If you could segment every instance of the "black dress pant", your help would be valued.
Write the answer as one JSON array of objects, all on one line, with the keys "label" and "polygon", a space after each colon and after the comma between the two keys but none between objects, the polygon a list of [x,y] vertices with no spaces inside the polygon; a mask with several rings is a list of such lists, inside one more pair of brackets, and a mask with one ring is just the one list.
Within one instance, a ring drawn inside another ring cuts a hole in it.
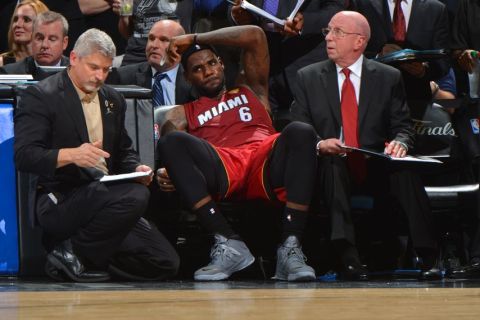
[{"label": "black dress pant", "polygon": [[[331,216],[331,240],[346,240],[352,244],[355,244],[355,233],[351,215],[350,200],[353,190],[358,191],[365,195],[374,196],[375,206],[386,210],[381,218],[386,223],[393,222],[391,213],[396,209],[406,216],[413,247],[417,249],[437,249],[433,228],[433,220],[429,200],[421,180],[412,168],[410,164],[369,158],[367,162],[367,174],[366,181],[360,186],[356,186],[352,181],[345,157],[335,156],[321,156],[319,160],[318,170],[320,187],[327,209]],[[385,224],[384,226],[379,227],[378,234],[388,232]]]},{"label": "black dress pant", "polygon": [[74,253],[80,257],[87,265],[92,265],[98,268],[105,269],[111,263],[136,274],[152,278],[160,278],[174,275],[177,271],[179,264],[179,257],[171,245],[159,231],[145,220],[140,218],[144,212],[148,203],[149,191],[145,186],[132,182],[107,183],[93,182],[66,192],[55,192],[50,195],[47,191],[38,193],[36,212],[38,222],[43,229],[47,240],[45,244],[49,251],[52,246],[70,238]]}]

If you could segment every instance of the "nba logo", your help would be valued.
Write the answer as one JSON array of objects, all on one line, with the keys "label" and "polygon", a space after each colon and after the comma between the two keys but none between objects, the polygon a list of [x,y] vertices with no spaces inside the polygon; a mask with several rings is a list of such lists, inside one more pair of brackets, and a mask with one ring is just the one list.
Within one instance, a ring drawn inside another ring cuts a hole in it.
[{"label": "nba logo", "polygon": [[474,135],[475,134],[479,134],[480,132],[480,126],[479,124],[480,122],[478,118],[473,118],[475,119],[470,119],[472,130]]}]

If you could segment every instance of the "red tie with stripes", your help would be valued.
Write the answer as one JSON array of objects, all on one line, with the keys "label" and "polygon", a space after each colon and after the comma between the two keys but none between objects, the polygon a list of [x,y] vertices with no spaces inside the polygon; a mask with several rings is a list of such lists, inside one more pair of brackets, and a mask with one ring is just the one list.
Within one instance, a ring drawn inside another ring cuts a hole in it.
[{"label": "red tie with stripes", "polygon": [[395,6],[393,16],[393,30],[395,42],[399,44],[403,44],[405,42],[406,34],[406,22],[404,14],[401,5],[402,0],[395,0]]},{"label": "red tie with stripes", "polygon": [[[350,79],[350,75],[351,71],[347,68],[341,69],[345,76],[345,79],[342,86],[341,97],[341,107],[343,130],[345,142],[346,146],[359,147],[358,136],[358,107],[355,93],[355,89]],[[366,175],[366,166],[364,157],[361,153],[353,152],[348,154],[347,160],[348,166],[357,184],[361,184],[364,180]]]}]

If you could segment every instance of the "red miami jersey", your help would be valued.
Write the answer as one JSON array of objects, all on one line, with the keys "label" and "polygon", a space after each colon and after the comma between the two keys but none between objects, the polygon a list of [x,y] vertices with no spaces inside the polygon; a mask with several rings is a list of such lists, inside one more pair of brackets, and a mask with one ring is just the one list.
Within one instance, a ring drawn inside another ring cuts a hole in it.
[{"label": "red miami jersey", "polygon": [[249,89],[245,87],[240,87],[226,92],[219,100],[206,97],[202,97],[194,101],[184,105],[188,127],[187,131],[194,136],[204,139],[217,147],[242,147],[254,143],[262,141],[267,137],[275,133],[270,117],[265,108],[254,93]]}]

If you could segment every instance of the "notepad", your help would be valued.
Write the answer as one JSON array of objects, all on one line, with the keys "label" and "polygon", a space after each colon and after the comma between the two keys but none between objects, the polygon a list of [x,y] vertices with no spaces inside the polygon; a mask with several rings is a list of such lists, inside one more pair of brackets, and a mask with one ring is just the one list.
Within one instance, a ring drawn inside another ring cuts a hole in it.
[{"label": "notepad", "polygon": [[374,60],[387,64],[393,64],[401,62],[405,62],[420,61],[425,62],[448,57],[445,49],[424,50],[402,49],[376,58]]},{"label": "notepad", "polygon": [[404,157],[393,157],[389,155],[382,152],[378,152],[366,149],[344,145],[342,147],[353,152],[360,152],[369,156],[375,157],[379,157],[387,160],[396,161],[414,162],[433,163],[439,164],[444,163],[437,159],[431,157],[425,156],[416,156],[408,155]]},{"label": "notepad", "polygon": [[[280,26],[284,26],[286,21],[285,19],[281,19],[252,4],[246,0],[243,0],[240,4],[241,7],[246,10],[262,17],[273,22],[274,23]],[[293,20],[293,19],[300,9],[304,2],[304,0],[297,0],[297,4],[296,5],[290,14],[287,19]],[[234,5],[236,4],[232,1],[228,0],[226,1],[230,3]]]},{"label": "notepad", "polygon": [[100,180],[100,182],[107,182],[124,180],[133,179],[140,177],[144,177],[150,175],[152,171],[148,171],[146,172],[135,172],[123,174],[111,175],[107,175],[103,176]]}]

